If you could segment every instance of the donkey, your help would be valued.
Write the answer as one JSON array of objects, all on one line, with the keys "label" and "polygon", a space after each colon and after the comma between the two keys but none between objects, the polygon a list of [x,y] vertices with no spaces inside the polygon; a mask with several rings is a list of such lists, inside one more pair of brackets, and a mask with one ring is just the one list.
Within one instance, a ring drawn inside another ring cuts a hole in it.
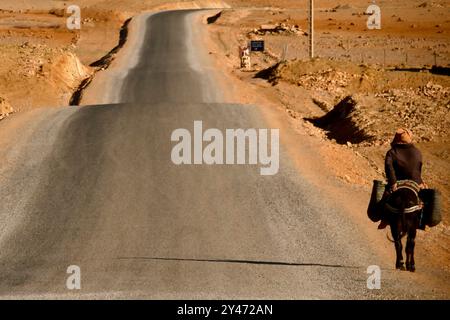
[{"label": "donkey", "polygon": [[406,270],[413,272],[415,271],[414,249],[415,245],[416,230],[422,225],[422,204],[419,195],[419,186],[413,181],[406,180],[398,182],[398,189],[386,197],[384,204],[384,214],[390,226],[396,253],[396,269],[405,270],[405,266],[403,261],[402,246],[402,238],[407,234],[407,239],[405,251],[406,253]]}]

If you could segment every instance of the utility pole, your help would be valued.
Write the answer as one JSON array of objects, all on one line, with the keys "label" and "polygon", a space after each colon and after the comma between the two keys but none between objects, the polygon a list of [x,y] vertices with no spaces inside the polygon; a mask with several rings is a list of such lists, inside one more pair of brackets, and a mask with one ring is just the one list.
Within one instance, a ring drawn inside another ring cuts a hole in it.
[{"label": "utility pole", "polygon": [[314,7],[314,0],[309,0],[309,53],[310,59],[314,58],[314,11],[313,13]]}]

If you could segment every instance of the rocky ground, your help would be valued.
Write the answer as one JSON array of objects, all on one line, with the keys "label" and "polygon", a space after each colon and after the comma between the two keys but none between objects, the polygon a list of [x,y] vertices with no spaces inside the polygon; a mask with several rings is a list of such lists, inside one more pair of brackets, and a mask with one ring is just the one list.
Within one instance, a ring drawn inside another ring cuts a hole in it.
[{"label": "rocky ground", "polygon": [[[18,112],[25,111],[40,107],[54,107],[69,104],[70,97],[81,81],[90,76],[94,69],[89,67],[89,64],[103,56],[108,48],[112,48],[117,40],[117,28],[112,28],[107,38],[106,26],[110,25],[119,27],[123,18],[116,15],[101,17],[98,13],[85,10],[80,30],[69,30],[66,26],[67,16],[62,2],[44,1],[33,5],[21,7],[19,3],[4,1],[0,7],[0,58],[3,63],[0,66],[0,95],[10,106],[9,112]],[[98,38],[105,38],[97,43],[105,46],[97,48],[90,46],[90,42],[98,40]],[[93,33],[90,29],[97,28],[96,23],[105,24]]]},{"label": "rocky ground", "polygon": [[329,112],[335,108],[335,116],[322,123],[322,127],[328,131],[328,136],[340,143],[347,143],[358,144],[362,146],[383,145],[388,145],[396,128],[400,123],[409,128],[414,128],[416,142],[427,142],[444,139],[449,136],[450,118],[450,78],[445,75],[435,75],[428,71],[415,72],[380,68],[376,66],[355,64],[351,62],[343,62],[325,59],[318,59],[313,61],[296,61],[284,62],[271,69],[256,73],[257,77],[265,78],[274,85],[282,81],[309,91],[312,97],[312,101],[321,109],[317,115],[312,112],[311,116],[320,116],[320,112]]}]

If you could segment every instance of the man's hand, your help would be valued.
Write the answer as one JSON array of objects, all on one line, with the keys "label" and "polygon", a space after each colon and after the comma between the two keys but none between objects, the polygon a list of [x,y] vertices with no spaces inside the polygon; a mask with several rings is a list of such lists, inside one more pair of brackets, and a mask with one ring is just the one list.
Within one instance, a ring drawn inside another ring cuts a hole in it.
[{"label": "man's hand", "polygon": [[424,182],[423,182],[419,185],[420,189],[428,189],[428,185]]},{"label": "man's hand", "polygon": [[395,185],[394,183],[391,187],[391,192],[393,192],[397,191],[398,187],[396,182]]}]

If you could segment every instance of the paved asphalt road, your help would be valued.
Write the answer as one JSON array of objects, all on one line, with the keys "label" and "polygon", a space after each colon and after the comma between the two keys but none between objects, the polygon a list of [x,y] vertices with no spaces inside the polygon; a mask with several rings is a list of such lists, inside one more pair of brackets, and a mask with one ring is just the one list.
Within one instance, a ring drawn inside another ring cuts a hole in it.
[{"label": "paved asphalt road", "polygon": [[[17,173],[0,187],[0,195],[7,200],[0,203],[0,216],[14,213],[20,220],[9,233],[5,233],[0,242],[0,295],[5,298],[254,298],[350,298],[433,297],[436,293],[415,287],[409,275],[399,276],[392,268],[393,261],[381,260],[338,203],[328,201],[326,195],[300,176],[281,147],[279,174],[271,176],[259,175],[259,165],[176,165],[171,162],[171,133],[178,128],[193,130],[193,120],[202,120],[204,128],[267,128],[256,106],[225,104],[211,71],[195,53],[202,50],[194,45],[191,12],[174,11],[149,16],[139,62],[125,79],[120,94],[122,103],[66,109],[47,121],[51,124],[57,123],[60,128],[49,153],[34,167],[31,175]],[[383,289],[371,291],[366,288],[366,268],[372,264],[380,264],[383,269]],[[67,268],[70,264],[81,267],[81,290],[70,291],[66,288]],[[15,202],[11,190],[18,194],[27,194],[26,200]],[[45,131],[39,135],[50,135],[51,131]]]}]

